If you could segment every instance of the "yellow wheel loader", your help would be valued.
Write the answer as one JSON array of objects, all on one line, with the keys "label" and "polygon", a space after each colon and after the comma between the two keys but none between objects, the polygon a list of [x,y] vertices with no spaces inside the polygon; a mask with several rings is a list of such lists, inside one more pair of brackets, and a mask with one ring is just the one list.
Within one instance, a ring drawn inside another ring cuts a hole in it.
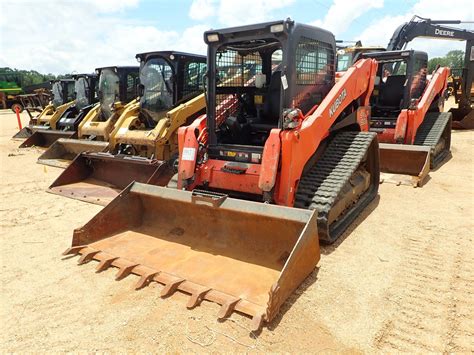
[{"label": "yellow wheel loader", "polygon": [[38,159],[38,163],[57,167],[66,168],[77,155],[82,152],[99,152],[107,150],[109,137],[120,115],[130,106],[136,104],[138,77],[138,66],[114,66],[95,69],[99,78],[97,90],[99,103],[89,106],[84,115],[78,115],[74,118],[64,117],[59,121],[64,121],[64,131],[43,131],[34,133],[40,135],[38,139],[45,137],[53,136],[49,141],[55,140],[53,135],[68,134],[79,138],[62,138],[58,137]]},{"label": "yellow wheel loader", "polygon": [[[173,51],[160,51],[137,54],[136,58],[140,61],[140,70],[139,101],[126,107],[117,121],[113,130],[109,136],[109,145],[106,152],[84,152],[77,156],[73,161],[48,189],[50,192],[98,204],[105,205],[130,183],[135,181],[164,186],[168,183],[173,174],[172,163],[177,158],[178,150],[177,132],[179,127],[192,121],[199,116],[205,113],[205,99],[202,92],[206,60],[205,56]],[[91,129],[92,123],[86,122],[81,129],[84,136],[87,127]]]},{"label": "yellow wheel loader", "polygon": [[132,274],[138,275],[136,289],[153,282],[163,284],[160,295],[165,297],[179,291],[190,295],[187,308],[197,307],[204,299],[219,304],[218,318],[225,319],[234,311],[253,317],[253,331],[275,318],[283,303],[314,269],[320,259],[319,240],[330,243],[337,239],[377,195],[379,183],[379,156],[377,134],[369,132],[370,100],[378,64],[373,58],[360,60],[335,84],[336,45],[334,35],[328,31],[287,20],[209,31],[203,35],[208,46],[206,92],[207,113],[179,129],[178,189],[133,182],[84,226],[74,231],[72,244],[65,254],[80,254],[79,263],[98,260],[97,271],[118,267],[117,280]]},{"label": "yellow wheel loader", "polygon": [[55,128],[57,122],[61,116],[68,108],[74,104],[74,93],[75,79],[61,79],[51,81],[52,87],[52,93],[53,97],[51,101],[37,116],[30,119],[30,124],[24,127],[11,138],[22,139],[29,138],[36,130],[51,127]]}]

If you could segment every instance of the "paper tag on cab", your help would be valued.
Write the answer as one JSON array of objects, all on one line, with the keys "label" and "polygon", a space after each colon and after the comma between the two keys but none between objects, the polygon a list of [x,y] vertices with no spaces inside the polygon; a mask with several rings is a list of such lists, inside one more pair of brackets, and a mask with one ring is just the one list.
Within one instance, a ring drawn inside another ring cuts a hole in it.
[{"label": "paper tag on cab", "polygon": [[283,89],[286,90],[288,88],[288,84],[287,80],[286,75],[282,75],[284,76],[281,76],[281,81]]},{"label": "paper tag on cab", "polygon": [[183,149],[182,156],[182,160],[187,161],[194,161],[195,157],[196,150],[195,148],[185,147]]}]

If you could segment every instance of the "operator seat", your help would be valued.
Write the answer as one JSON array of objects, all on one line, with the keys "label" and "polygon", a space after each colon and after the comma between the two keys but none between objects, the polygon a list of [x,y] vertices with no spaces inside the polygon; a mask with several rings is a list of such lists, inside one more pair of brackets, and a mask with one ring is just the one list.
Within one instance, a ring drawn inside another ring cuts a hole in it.
[{"label": "operator seat", "polygon": [[405,75],[391,75],[393,76],[388,76],[386,81],[382,88],[380,97],[379,98],[378,106],[382,108],[384,107],[395,108],[397,109],[401,107],[404,94],[404,84],[406,79]]},{"label": "operator seat", "polygon": [[274,125],[272,126],[277,126],[280,117],[281,85],[281,71],[276,71],[272,73],[267,93],[265,98],[263,110],[263,119],[264,123]]}]

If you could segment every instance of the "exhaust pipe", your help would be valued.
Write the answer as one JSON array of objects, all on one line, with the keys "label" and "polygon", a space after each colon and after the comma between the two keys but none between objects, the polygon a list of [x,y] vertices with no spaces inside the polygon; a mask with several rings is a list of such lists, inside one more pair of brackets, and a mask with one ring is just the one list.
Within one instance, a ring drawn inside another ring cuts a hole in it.
[{"label": "exhaust pipe", "polygon": [[316,220],[318,212],[307,210],[233,199],[221,194],[199,191],[190,192],[137,183],[132,183],[85,225],[74,231],[72,245],[64,255],[80,255],[79,264],[94,260],[98,260],[97,271],[102,271],[112,266],[118,268],[116,279],[120,280],[132,273],[140,277],[135,288],[139,289],[154,281],[164,285],[159,296],[167,297],[178,291],[191,295],[186,307],[195,308],[205,299],[221,305],[216,318],[225,319],[234,311],[243,313],[252,317],[252,330],[259,330],[264,322],[270,322],[277,315],[282,304],[315,268],[320,258],[320,254]]}]

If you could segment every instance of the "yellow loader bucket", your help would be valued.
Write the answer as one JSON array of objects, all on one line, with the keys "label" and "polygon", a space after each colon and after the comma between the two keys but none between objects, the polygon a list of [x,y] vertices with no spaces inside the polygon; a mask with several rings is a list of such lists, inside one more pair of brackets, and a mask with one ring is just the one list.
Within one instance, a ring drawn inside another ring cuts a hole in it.
[{"label": "yellow loader bucket", "polygon": [[131,183],[135,181],[153,185],[166,186],[169,182],[174,174],[172,167],[166,162],[163,161],[125,155],[114,155],[107,153],[92,153],[86,152],[78,155],[50,186],[47,191],[48,192],[87,202],[105,206],[112,200],[125,188]]},{"label": "yellow loader bucket", "polygon": [[104,152],[108,147],[108,142],[73,139],[61,138],[56,141],[41,155],[39,157],[37,163],[62,168],[66,168],[75,158],[79,154],[83,152]]},{"label": "yellow loader bucket", "polygon": [[398,184],[411,185],[415,187],[421,187],[428,175],[430,170],[430,147],[424,146],[395,144],[379,143],[380,158],[381,182],[388,182]]},{"label": "yellow loader bucket", "polygon": [[61,138],[72,138],[76,136],[76,131],[65,131],[51,130],[45,129],[43,130],[37,130],[20,145],[19,148],[36,147],[48,148],[57,140]]},{"label": "yellow loader bucket", "polygon": [[280,307],[288,297],[313,270],[319,261],[320,255],[316,218],[318,212],[229,198],[225,195],[196,191],[191,192],[137,183],[133,183],[83,227],[74,231],[72,245],[64,254],[81,254],[79,265],[94,259],[100,262],[97,266],[98,273],[112,266],[118,268],[117,281],[131,274],[140,276],[135,288],[139,289],[154,281],[164,285],[159,296],[166,297],[178,291],[191,295],[186,307],[193,308],[205,299],[222,305],[217,314],[218,319],[226,318],[234,311],[243,313],[252,317],[252,329],[256,330],[276,316]]}]

